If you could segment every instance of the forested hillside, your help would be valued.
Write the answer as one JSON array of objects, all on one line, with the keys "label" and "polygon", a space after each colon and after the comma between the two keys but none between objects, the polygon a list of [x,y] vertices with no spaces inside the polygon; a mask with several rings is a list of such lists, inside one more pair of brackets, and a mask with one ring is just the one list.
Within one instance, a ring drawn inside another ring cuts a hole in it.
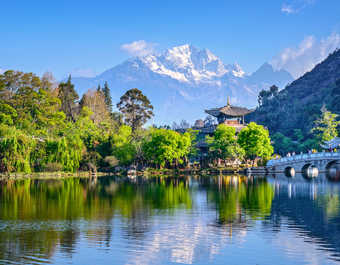
[{"label": "forested hillside", "polygon": [[340,114],[340,51],[339,49],[328,56],[328,58],[319,64],[312,70],[293,82],[284,89],[280,91],[274,86],[267,91],[261,91],[258,98],[259,105],[255,112],[249,115],[248,119],[254,121],[267,127],[271,133],[272,139],[276,140],[276,147],[280,149],[281,153],[288,151],[305,151],[310,148],[317,147],[312,129],[316,124],[315,122],[322,116],[327,120],[326,110],[335,114]]}]

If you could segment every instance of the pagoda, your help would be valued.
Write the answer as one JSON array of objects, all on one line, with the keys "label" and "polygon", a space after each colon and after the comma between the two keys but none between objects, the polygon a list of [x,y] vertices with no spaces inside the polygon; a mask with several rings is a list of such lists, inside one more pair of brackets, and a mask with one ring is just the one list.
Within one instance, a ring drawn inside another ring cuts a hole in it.
[{"label": "pagoda", "polygon": [[[244,107],[234,106],[230,104],[229,96],[227,100],[227,105],[222,107],[205,110],[206,113],[213,116],[217,118],[218,124],[224,124],[235,128],[236,133],[239,133],[246,125],[244,118],[245,116],[254,111],[255,110],[248,109]],[[206,124],[201,120],[197,120],[192,128],[198,132],[197,139],[196,137],[197,142],[196,146],[200,151],[198,157],[200,160],[207,156],[209,151],[209,147],[206,141],[206,135],[213,136],[214,133],[218,125],[216,124]]]},{"label": "pagoda", "polygon": [[252,112],[253,112],[253,110],[242,107],[234,106],[230,104],[230,100],[228,96],[227,103],[227,105],[219,108],[216,108],[205,110],[205,112],[212,116],[216,117],[219,124],[224,124],[228,126],[235,127],[237,133],[238,132],[246,125],[244,120],[244,116]]}]

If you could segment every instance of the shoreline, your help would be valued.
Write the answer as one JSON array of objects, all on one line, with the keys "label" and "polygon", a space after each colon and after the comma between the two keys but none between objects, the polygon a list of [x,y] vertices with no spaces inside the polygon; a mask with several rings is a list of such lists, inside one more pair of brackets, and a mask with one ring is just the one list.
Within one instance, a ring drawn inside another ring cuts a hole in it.
[{"label": "shoreline", "polygon": [[195,175],[237,175],[235,174],[247,175],[253,173],[267,173],[266,167],[246,168],[221,168],[213,167],[215,168],[195,169],[158,169],[150,168],[146,170],[142,171],[136,171],[131,174],[131,173],[127,171],[111,172],[97,172],[95,173],[87,171],[82,171],[74,173],[68,172],[44,172],[22,173],[0,173],[0,181],[7,180],[35,179],[46,179],[44,180],[53,179],[78,178],[88,178],[110,176],[123,176],[127,177],[132,176],[143,176],[147,177],[158,176],[168,176]]},{"label": "shoreline", "polygon": [[85,171],[82,171],[74,173],[68,172],[44,172],[22,173],[0,173],[0,181],[5,180],[11,180],[32,179],[55,179],[74,178],[84,178],[99,177],[112,175],[112,173],[106,172],[98,172],[95,174],[91,173],[93,172]]}]

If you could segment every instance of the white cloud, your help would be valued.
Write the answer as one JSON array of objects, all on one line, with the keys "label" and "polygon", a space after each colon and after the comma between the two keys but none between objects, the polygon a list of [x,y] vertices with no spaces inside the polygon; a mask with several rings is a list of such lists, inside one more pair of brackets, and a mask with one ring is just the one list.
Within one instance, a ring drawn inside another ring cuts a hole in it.
[{"label": "white cloud", "polygon": [[85,68],[77,68],[73,70],[70,73],[72,77],[84,77],[88,78],[95,77],[97,75],[95,71],[93,69]]},{"label": "white cloud", "polygon": [[296,12],[296,11],[292,6],[285,4],[283,4],[281,8],[281,12],[284,13],[291,14]]},{"label": "white cloud", "polygon": [[5,69],[0,68],[0,74],[3,74],[5,71]]},{"label": "white cloud", "polygon": [[296,79],[306,72],[312,70],[314,66],[322,61],[332,52],[336,49],[340,47],[340,34],[336,33],[332,33],[331,35],[324,39],[318,40],[313,36],[307,36],[297,47],[289,48],[284,49],[281,53],[274,57],[271,62],[274,68],[279,69],[284,69],[291,73]]},{"label": "white cloud", "polygon": [[121,50],[125,51],[131,55],[134,56],[145,56],[154,52],[156,44],[152,43],[149,43],[144,40],[137,40],[139,41],[134,41],[134,42],[121,45]]},{"label": "white cloud", "polygon": [[297,13],[304,9],[315,2],[315,0],[289,0],[282,4],[281,8],[281,12],[289,15],[290,14]]}]

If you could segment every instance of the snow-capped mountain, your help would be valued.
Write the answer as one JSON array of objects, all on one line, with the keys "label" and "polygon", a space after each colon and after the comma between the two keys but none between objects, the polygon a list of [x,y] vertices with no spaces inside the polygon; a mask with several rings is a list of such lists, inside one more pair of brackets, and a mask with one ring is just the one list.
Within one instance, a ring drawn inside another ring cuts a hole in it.
[{"label": "snow-capped mountain", "polygon": [[225,64],[215,55],[207,49],[199,49],[191,45],[182,45],[167,50],[160,54],[150,54],[143,57],[133,57],[93,78],[74,78],[73,82],[80,94],[107,81],[111,89],[113,101],[118,102],[120,97],[126,90],[136,87],[142,90],[150,99],[155,108],[155,123],[163,124],[184,119],[191,121],[205,116],[204,109],[212,107],[224,106],[229,95],[233,104],[254,107],[257,102],[257,96],[259,91],[274,84],[282,87],[293,80],[292,76],[284,70],[275,71],[271,65],[267,64],[262,65],[257,71],[250,75],[246,74],[238,64]]},{"label": "snow-capped mountain", "polygon": [[207,49],[200,50],[193,46],[189,45],[182,45],[168,50],[159,56],[155,55],[148,55],[142,58],[141,59],[149,69],[158,74],[168,76],[181,82],[192,83],[209,82],[228,73],[236,77],[242,77],[244,73],[239,65],[229,65],[225,66],[221,60]]}]

